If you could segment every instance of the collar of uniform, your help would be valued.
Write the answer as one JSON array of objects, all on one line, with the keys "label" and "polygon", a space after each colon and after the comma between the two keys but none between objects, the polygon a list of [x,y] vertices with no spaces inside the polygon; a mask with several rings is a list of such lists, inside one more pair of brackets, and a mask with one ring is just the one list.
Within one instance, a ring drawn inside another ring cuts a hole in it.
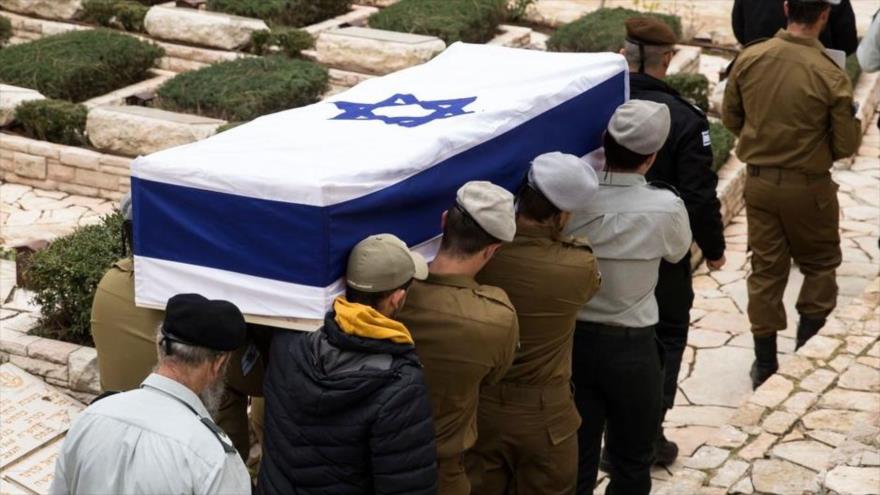
[{"label": "collar of uniform", "polygon": [[133,264],[133,260],[130,256],[119,260],[114,263],[115,267],[125,272],[132,272],[134,268]]},{"label": "collar of uniform", "polygon": [[477,288],[479,286],[472,276],[453,274],[441,274],[429,273],[426,282],[440,285],[444,285],[463,288]]},{"label": "collar of uniform", "polygon": [[189,405],[203,417],[210,417],[210,415],[202,402],[194,392],[184,385],[174,380],[156,373],[152,373],[142,382],[141,387],[145,387],[155,389],[170,395]]},{"label": "collar of uniform", "polygon": [[534,238],[552,238],[556,232],[556,228],[552,225],[547,225],[525,224],[517,222],[517,228],[516,235],[519,236]]},{"label": "collar of uniform", "polygon": [[815,48],[819,50],[824,50],[824,47],[820,41],[816,39],[809,39],[798,37],[793,35],[785,29],[780,29],[774,36],[783,40],[798,44]]},{"label": "collar of uniform", "polygon": [[630,86],[632,90],[649,90],[665,92],[679,97],[679,92],[670,86],[665,82],[650,75],[642,73],[632,72],[634,73],[630,73]]},{"label": "collar of uniform", "polygon": [[645,185],[647,182],[643,174],[634,173],[614,172],[605,170],[599,173],[600,185],[609,186],[630,186]]}]

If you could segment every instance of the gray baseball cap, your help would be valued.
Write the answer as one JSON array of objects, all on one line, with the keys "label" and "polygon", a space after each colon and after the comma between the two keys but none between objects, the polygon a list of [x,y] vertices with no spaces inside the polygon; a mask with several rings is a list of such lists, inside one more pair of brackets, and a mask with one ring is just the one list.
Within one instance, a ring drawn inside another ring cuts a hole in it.
[{"label": "gray baseball cap", "polygon": [[528,177],[529,185],[541,192],[554,206],[563,211],[571,212],[585,209],[598,189],[598,178],[594,170],[587,162],[576,156],[559,152],[551,152],[540,155],[533,160]]},{"label": "gray baseball cap", "polygon": [[412,252],[402,240],[391,234],[378,234],[366,238],[358,243],[352,250],[348,259],[346,279],[347,285],[360,291],[373,293],[386,291],[398,288],[402,286],[412,279],[423,280],[428,277],[428,266],[424,258],[417,253]]},{"label": "gray baseball cap", "polygon": [[670,111],[666,105],[650,101],[633,99],[618,107],[612,116],[607,129],[616,142],[630,151],[643,155],[650,155],[660,150],[666,141],[670,130],[671,122]]},{"label": "gray baseball cap", "polygon": [[516,231],[514,203],[514,197],[510,192],[501,187],[486,181],[470,181],[457,190],[457,202],[484,230],[497,239],[507,242],[513,241]]}]

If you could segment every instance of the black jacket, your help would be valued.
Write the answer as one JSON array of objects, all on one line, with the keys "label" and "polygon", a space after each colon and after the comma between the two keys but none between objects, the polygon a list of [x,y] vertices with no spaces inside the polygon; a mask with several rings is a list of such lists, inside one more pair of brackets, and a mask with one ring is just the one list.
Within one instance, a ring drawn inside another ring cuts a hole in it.
[{"label": "black jacket", "polygon": [[273,339],[268,371],[264,387],[266,403],[264,446],[258,489],[267,494],[363,495],[368,494],[435,494],[437,489],[436,452],[430,403],[421,367],[413,346],[343,334],[330,311],[321,330],[313,333],[278,331]]},{"label": "black jacket", "polygon": [[648,181],[662,182],[673,186],[680,194],[688,211],[694,239],[708,260],[717,260],[723,255],[725,248],[721,207],[716,190],[718,182],[717,174],[712,170],[713,154],[709,139],[709,123],[703,112],[685,100],[673,89],[664,82],[646,74],[630,73],[631,97],[665,104],[669,107],[672,121],[669,136],[646,177]]},{"label": "black jacket", "polygon": [[[773,37],[778,30],[786,27],[787,23],[783,8],[784,0],[735,0],[732,15],[732,26],[736,38],[743,46],[758,39]],[[855,15],[850,0],[843,0],[840,5],[833,6],[827,26],[820,36],[820,40],[825,47],[844,51],[848,55],[854,53],[858,46],[858,40]]]}]

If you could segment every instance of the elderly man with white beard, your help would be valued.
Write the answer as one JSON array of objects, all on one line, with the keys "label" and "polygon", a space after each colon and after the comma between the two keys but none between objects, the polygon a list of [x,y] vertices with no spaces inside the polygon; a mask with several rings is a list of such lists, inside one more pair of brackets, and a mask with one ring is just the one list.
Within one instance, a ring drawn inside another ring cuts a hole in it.
[{"label": "elderly man with white beard", "polygon": [[245,343],[246,328],[243,316],[236,306],[227,301],[211,300],[196,294],[179,294],[168,300],[165,318],[157,334],[158,365],[136,390],[100,397],[75,420],[65,440],[55,465],[55,476],[50,490],[52,494],[142,493],[147,494],[187,493],[192,494],[246,494],[251,492],[250,478],[244,464],[227,436],[212,420],[224,391],[223,379],[231,353]]}]

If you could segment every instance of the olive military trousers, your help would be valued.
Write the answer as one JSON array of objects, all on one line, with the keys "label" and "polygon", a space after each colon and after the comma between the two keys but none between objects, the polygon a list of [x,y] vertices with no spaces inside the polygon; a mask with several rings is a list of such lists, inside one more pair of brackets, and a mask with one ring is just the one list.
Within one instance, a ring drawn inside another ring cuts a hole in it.
[{"label": "olive military trousers", "polygon": [[752,255],[752,272],[747,281],[749,299],[748,311],[752,332],[757,336],[766,336],[787,328],[787,321],[783,298],[793,257],[804,277],[796,306],[799,314],[816,319],[825,318],[835,308],[838,290],[835,275],[842,259],[840,246],[838,188],[829,174],[809,175],[778,168],[750,166],[745,188],[746,209],[748,224],[748,240]]},{"label": "olive military trousers", "polygon": [[577,432],[581,421],[574,403],[570,383],[542,386],[530,386],[502,383],[494,386],[484,386],[480,395],[478,425],[479,437],[468,457],[468,473],[475,495],[535,494],[550,495],[574,495],[577,479]]},{"label": "olive military trousers", "polygon": [[437,458],[438,488],[438,495],[469,495],[471,492],[471,487],[466,468],[464,456],[449,458]]}]

